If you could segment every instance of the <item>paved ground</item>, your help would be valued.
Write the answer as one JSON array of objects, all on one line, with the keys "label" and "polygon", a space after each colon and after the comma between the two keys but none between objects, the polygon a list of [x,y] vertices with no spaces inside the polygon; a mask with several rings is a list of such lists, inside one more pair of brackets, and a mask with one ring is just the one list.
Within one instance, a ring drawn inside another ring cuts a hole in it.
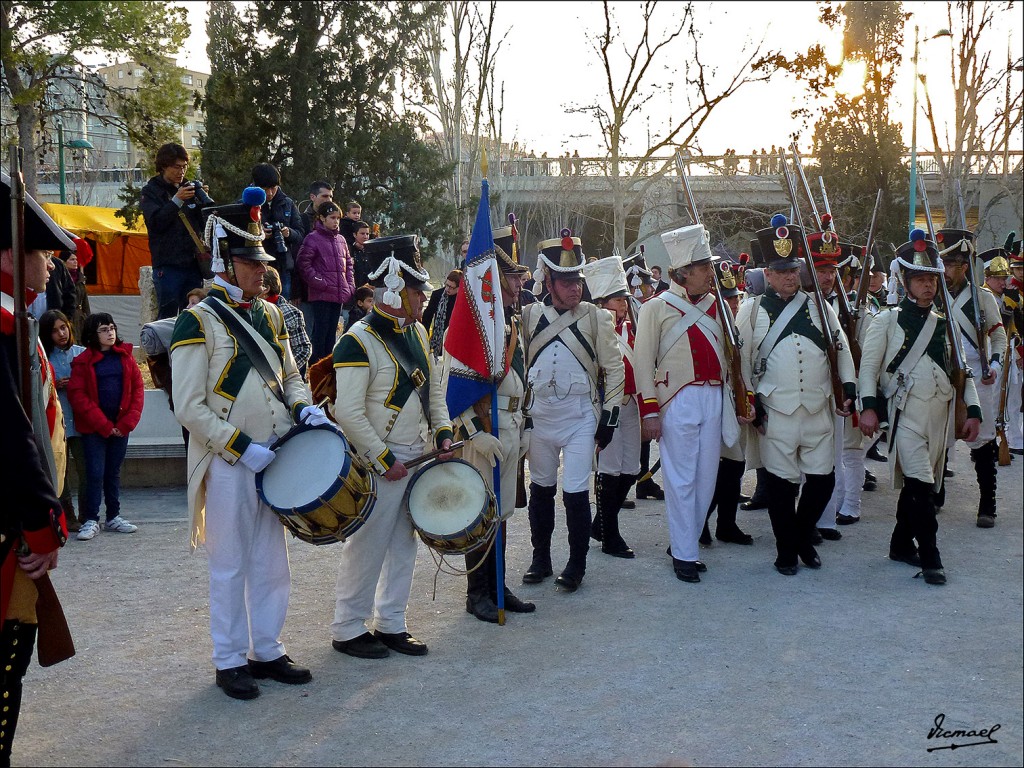
[{"label": "paved ground", "polygon": [[[716,544],[703,553],[710,570],[699,585],[683,584],[672,575],[661,502],[644,501],[623,518],[623,532],[639,557],[627,562],[592,551],[586,581],[574,596],[517,583],[529,562],[528,524],[519,514],[510,528],[510,585],[539,606],[535,615],[512,615],[505,627],[482,624],[464,612],[464,579],[441,574],[432,600],[434,568],[423,546],[409,612],[410,627],[431,649],[427,658],[354,659],[332,651],[329,634],[337,549],[290,541],[294,591],[284,638],[293,657],[312,668],[315,682],[299,688],[267,682],[256,702],[230,701],[215,685],[209,655],[206,558],[188,553],[184,489],[142,489],[125,492],[125,515],[141,525],[136,535],[101,534],[91,542],[69,542],[54,577],[76,639],[78,656],[52,669],[30,668],[14,765],[744,765],[1022,765],[1022,560],[1021,459],[1000,471],[1000,515],[994,531],[974,527],[976,489],[966,448],[958,446],[947,506],[940,516],[940,545],[950,582],[945,588],[927,587],[911,567],[885,559],[895,497],[885,483],[886,465],[869,462],[884,484],[867,498],[864,521],[843,529],[844,540],[819,546],[825,568],[784,578],[773,570],[774,545],[766,512],[741,513],[740,524],[756,537],[754,547]],[[994,744],[948,749],[984,738],[927,738],[940,713],[948,730],[998,727]],[[557,561],[566,557],[564,523],[555,535]]]}]

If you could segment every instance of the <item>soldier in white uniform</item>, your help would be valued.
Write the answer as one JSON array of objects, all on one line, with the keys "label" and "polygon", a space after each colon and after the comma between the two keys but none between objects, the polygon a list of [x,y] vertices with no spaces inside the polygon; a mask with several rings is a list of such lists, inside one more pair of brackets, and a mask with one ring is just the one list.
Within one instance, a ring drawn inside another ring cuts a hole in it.
[{"label": "soldier in white uniform", "polygon": [[589,490],[595,452],[608,446],[617,425],[624,380],[622,356],[617,344],[611,315],[581,300],[583,287],[582,266],[585,260],[580,240],[563,228],[560,238],[541,241],[538,263],[547,292],[544,303],[533,303],[524,308],[523,318],[528,384],[534,397],[528,414],[534,423],[528,456],[531,479],[529,501],[533,561],[523,577],[524,583],[539,583],[552,574],[550,546],[554,528],[556,483],[561,454],[563,492],[569,547],[569,561],[555,583],[565,591],[576,592],[585,573],[591,525]]},{"label": "soldier in white uniform", "polygon": [[[498,438],[491,434],[492,405],[490,396],[486,396],[453,420],[453,426],[465,443],[461,457],[478,469],[488,487],[493,487],[493,468],[496,461],[500,463],[500,515],[503,527],[515,511],[516,491],[520,458],[527,449],[525,406],[526,394],[525,356],[523,352],[519,299],[527,270],[518,260],[518,244],[513,225],[492,231],[501,279],[502,300],[505,313],[505,335],[504,354],[509,368],[498,385]],[[466,611],[482,621],[498,623],[496,552],[492,546],[466,553],[467,583]],[[535,610],[534,603],[521,600],[503,583],[504,608],[514,613],[529,613]],[[450,357],[446,352],[441,388],[446,391]],[[502,535],[502,543],[507,549],[507,536]]]},{"label": "soldier in white uniform", "polygon": [[761,253],[765,259],[766,292],[741,304],[737,325],[742,341],[744,378],[752,383],[758,415],[758,435],[753,450],[766,470],[768,509],[777,544],[776,570],[787,576],[798,573],[797,557],[809,568],[821,568],[821,561],[813,545],[819,519],[832,494],[835,483],[834,413],[846,417],[856,395],[855,374],[846,340],[832,306],[824,304],[828,334],[835,342],[839,378],[846,398],[843,403],[834,403],[822,319],[813,297],[800,289],[799,258],[803,245],[799,227],[789,225],[785,216],[775,215],[769,228],[757,232]]},{"label": "soldier in white uniform", "polygon": [[1011,234],[1003,248],[991,249],[979,255],[985,266],[986,284],[996,297],[999,304],[1007,340],[1003,362],[1003,368],[998,381],[998,402],[1002,403],[1004,389],[1006,394],[1004,408],[996,417],[1002,421],[1006,441],[1011,451],[1021,447],[1020,425],[1021,415],[1021,368],[1019,364],[1021,339],[1018,319],[1021,314],[1020,292],[1009,285],[1012,275],[1009,257],[1015,232]]},{"label": "soldier in white uniform", "polygon": [[266,264],[274,260],[263,250],[259,208],[266,195],[256,187],[244,192],[242,204],[206,208],[203,213],[209,218],[215,279],[208,298],[178,316],[170,346],[176,419],[188,430],[188,494],[192,523],[191,547],[204,543],[209,562],[210,623],[217,683],[230,698],[253,699],[261,693],[253,678],[269,678],[298,685],[312,680],[309,670],[293,664],[280,640],[289,601],[290,577],[284,525],[256,493],[256,473],[264,469],[276,456],[270,447],[300,420],[312,424],[326,423],[326,414],[310,404],[311,396],[295,364],[281,311],[261,298]]},{"label": "soldier in white uniform", "polygon": [[[934,493],[941,482],[948,436],[952,430],[955,395],[951,380],[951,351],[945,318],[933,305],[944,271],[934,243],[919,228],[911,233],[911,240],[899,247],[892,268],[898,274],[906,292],[897,308],[880,314],[871,325],[862,351],[859,386],[862,396],[860,429],[869,440],[886,414],[891,426],[889,451],[893,487],[900,490],[895,524],[890,543],[889,558],[921,567],[926,583],[939,585],[947,583],[936,541],[938,526]],[[972,443],[978,436],[981,413],[972,377],[967,378],[964,393],[968,416],[962,438]],[[876,397],[880,387],[885,400]],[[958,334],[955,343],[963,345]]]},{"label": "soldier in white uniform", "polygon": [[[977,290],[983,327],[981,341],[974,323],[974,307],[971,290],[968,284],[968,270],[973,268],[975,250],[971,231],[943,228],[936,233],[937,245],[944,265],[946,282],[953,301],[952,316],[963,338],[967,364],[975,374],[975,384],[982,412],[981,429],[976,440],[968,443],[975,468],[979,491],[977,526],[981,528],[994,528],[996,513],[997,470],[998,451],[995,428],[999,402],[999,375],[1006,346],[1006,331],[1002,321],[999,303],[994,294],[982,284]],[[980,353],[983,348],[987,350],[988,376],[983,375]]]},{"label": "soldier in white uniform", "polygon": [[[365,246],[375,290],[375,308],[340,338],[333,352],[337,396],[333,412],[348,441],[371,469],[380,475],[374,509],[358,533],[342,544],[336,590],[336,606],[331,630],[336,651],[362,658],[384,658],[390,650],[416,656],[427,654],[427,646],[407,632],[406,613],[414,572],[418,543],[409,517],[402,509],[402,498],[411,477],[404,463],[433,449],[450,448],[452,432],[440,383],[440,371],[433,364],[426,330],[420,322],[429,275],[421,264],[416,234],[371,239]],[[438,459],[452,458],[448,452]]]},{"label": "soldier in white uniform", "polygon": [[621,261],[614,255],[584,265],[583,270],[587,286],[596,305],[612,314],[615,324],[615,332],[624,367],[624,392],[619,414],[619,424],[609,445],[599,453],[597,471],[595,478],[596,512],[591,530],[591,537],[602,543],[602,552],[619,558],[630,559],[635,557],[635,553],[622,538],[619,528],[619,514],[626,497],[640,470],[640,421],[633,367],[633,348],[635,333],[625,272]]},{"label": "soldier in white uniform", "polygon": [[637,386],[642,396],[641,411],[643,436],[658,440],[666,484],[666,509],[674,571],[679,580],[697,584],[706,567],[699,559],[699,539],[715,489],[721,444],[735,445],[740,433],[731,398],[723,398],[723,387],[728,385],[728,369],[723,350],[724,327],[712,290],[714,269],[707,231],[699,224],[678,229],[661,236],[671,260],[669,288],[653,297],[641,312],[635,350]]},{"label": "soldier in white uniform", "polygon": [[1007,247],[1011,275],[1004,293],[1004,302],[1013,311],[1014,325],[1018,337],[1013,349],[1013,359],[1006,364],[1011,365],[1015,378],[1011,379],[1011,390],[1008,397],[1007,414],[1008,421],[1007,436],[1011,454],[1024,456],[1024,413],[1021,406],[1023,392],[1021,386],[1024,368],[1024,346],[1019,337],[1024,331],[1024,256],[1022,256],[1022,241],[1015,238],[1015,233],[1011,232],[1007,239]]}]

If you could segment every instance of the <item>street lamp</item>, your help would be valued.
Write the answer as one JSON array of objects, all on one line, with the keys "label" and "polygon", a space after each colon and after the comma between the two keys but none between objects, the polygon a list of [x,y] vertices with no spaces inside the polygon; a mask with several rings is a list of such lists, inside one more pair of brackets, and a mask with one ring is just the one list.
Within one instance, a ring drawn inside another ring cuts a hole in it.
[{"label": "street lamp", "polygon": [[[918,103],[917,98],[919,43],[919,27],[915,25],[914,51],[913,58],[914,69],[913,84],[913,101],[912,124],[910,182],[909,195],[909,232],[914,230],[916,222],[916,200],[917,168],[916,147]],[[950,30],[943,28],[934,35],[927,38],[925,42],[942,37],[952,37]]]},{"label": "street lamp", "polygon": [[74,149],[93,149],[94,147],[87,139],[73,139],[65,145],[62,122],[57,122],[58,144],[59,168],[59,181],[60,203],[66,205],[66,185],[65,174],[64,151],[65,146]]}]

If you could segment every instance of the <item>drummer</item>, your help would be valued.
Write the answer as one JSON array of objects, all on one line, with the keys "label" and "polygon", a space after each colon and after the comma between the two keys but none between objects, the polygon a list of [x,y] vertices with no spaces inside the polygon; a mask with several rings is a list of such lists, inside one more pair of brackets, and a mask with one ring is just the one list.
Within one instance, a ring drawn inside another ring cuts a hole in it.
[{"label": "drummer", "polygon": [[[504,354],[509,367],[498,385],[498,438],[491,434],[491,409],[490,396],[483,398],[455,419],[461,437],[467,441],[462,457],[479,471],[489,488],[493,488],[493,465],[500,462],[500,493],[502,526],[514,512],[519,461],[528,448],[524,409],[526,398],[525,359],[521,342],[521,327],[519,299],[527,270],[519,261],[516,228],[512,225],[492,231],[499,274],[505,318]],[[497,623],[499,619],[497,605],[498,590],[495,547],[487,547],[485,551],[476,550],[466,554],[467,584],[466,611],[482,621]],[[515,614],[535,611],[535,603],[522,601],[503,582],[504,607]],[[446,392],[450,357],[446,352],[443,385]],[[502,546],[507,547],[507,536],[502,535]]]},{"label": "drummer", "polygon": [[[352,326],[338,341],[332,354],[338,393],[333,413],[349,442],[370,468],[380,475],[374,509],[358,532],[342,545],[336,592],[336,609],[331,629],[335,651],[359,658],[385,658],[391,650],[416,657],[427,654],[427,646],[407,632],[406,615],[418,545],[411,522],[401,505],[410,477],[405,462],[435,448],[450,449],[453,435],[440,385],[439,370],[434,368],[427,335],[421,319],[429,277],[421,262],[416,234],[371,239],[364,248],[369,263],[375,303],[370,313]],[[439,455],[442,460],[452,458],[450,452]]]},{"label": "drummer", "polygon": [[329,421],[322,410],[309,404],[311,395],[296,366],[280,309],[260,298],[266,265],[274,259],[263,250],[260,208],[266,197],[260,188],[248,188],[243,195],[243,203],[203,209],[203,216],[214,221],[206,231],[222,235],[212,240],[214,282],[208,298],[180,314],[171,339],[170,354],[175,373],[172,384],[176,418],[188,431],[188,499],[193,521],[191,547],[205,543],[209,563],[210,623],[217,683],[230,698],[253,699],[261,693],[253,678],[270,678],[282,683],[299,684],[311,682],[311,671],[292,662],[279,638],[287,613],[290,577],[284,527],[271,509],[257,497],[256,477],[276,456],[267,446],[291,430],[294,417],[313,425]]}]

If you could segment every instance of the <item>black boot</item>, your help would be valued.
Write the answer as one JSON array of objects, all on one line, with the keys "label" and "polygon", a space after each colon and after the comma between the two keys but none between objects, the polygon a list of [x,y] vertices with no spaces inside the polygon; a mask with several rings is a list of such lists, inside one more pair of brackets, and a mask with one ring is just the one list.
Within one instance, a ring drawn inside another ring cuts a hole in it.
[{"label": "black boot", "polygon": [[498,612],[493,597],[492,581],[496,573],[496,560],[494,547],[492,546],[466,553],[465,558],[468,585],[466,603],[466,611],[482,621],[493,623],[498,623]]},{"label": "black boot", "polygon": [[603,523],[602,510],[608,503],[607,494],[610,489],[605,488],[611,476],[605,473],[595,473],[595,479],[594,483],[595,491],[595,513],[592,521],[590,535],[591,539],[600,542],[603,538]]},{"label": "black boot", "polygon": [[997,474],[997,462],[998,454],[995,440],[986,443],[981,447],[971,450],[971,457],[975,466],[979,489],[979,503],[977,523],[978,528],[991,528],[995,526],[996,508]]},{"label": "black boot", "polygon": [[530,567],[523,576],[523,582],[529,584],[538,584],[553,573],[550,550],[555,518],[555,486],[542,486],[531,482],[528,509],[531,532],[531,540],[533,547],[533,559]]},{"label": "black boot", "polygon": [[910,506],[913,502],[913,485],[908,487],[905,482],[898,499],[896,511],[896,522],[890,540],[889,559],[920,566],[920,558],[914,540],[914,531],[912,523],[912,514]]},{"label": "black boot", "polygon": [[569,549],[569,559],[565,568],[554,582],[568,592],[575,592],[582,582],[586,569],[586,561],[589,548],[589,532],[591,524],[591,516],[588,490],[574,493],[563,492],[563,502],[565,506]]},{"label": "black boot", "polygon": [[0,635],[0,653],[4,659],[3,685],[2,727],[0,727],[0,765],[10,765],[12,747],[19,718],[23,687],[23,680],[31,661],[37,630],[37,624],[28,624],[9,619],[4,621]]},{"label": "black boot", "polygon": [[799,489],[799,485],[764,471],[764,489],[768,499],[768,511],[777,547],[776,569],[785,575],[794,575],[797,571],[797,559],[799,546],[796,517],[796,499]]},{"label": "black boot", "polygon": [[834,491],[835,475],[834,471],[826,475],[806,475],[796,514],[796,521],[798,532],[798,555],[807,567],[817,568],[821,566],[821,562],[814,547],[815,533],[820,533],[817,524]]},{"label": "black boot", "polygon": [[740,508],[746,511],[769,508],[769,493],[765,478],[767,474],[767,470],[762,467],[755,470],[756,476],[756,483],[755,490],[750,500],[742,503]]},{"label": "black boot", "polygon": [[605,499],[598,502],[598,509],[601,516],[600,526],[603,534],[602,543],[602,552],[619,558],[630,559],[634,558],[635,554],[622,538],[619,530],[618,517],[622,502],[629,487],[632,483],[632,475],[604,475]]},{"label": "black boot", "polygon": [[937,534],[938,526],[932,485],[913,478],[904,478],[904,484],[909,493],[907,504],[911,524],[917,544],[923,575],[926,583],[937,585],[945,584],[946,580],[937,544]]},{"label": "black boot", "polygon": [[739,529],[736,519],[742,477],[745,471],[745,462],[724,458],[720,460],[715,493],[715,501],[718,512],[715,536],[719,541],[744,545],[753,545],[753,538]]},{"label": "black boot", "polygon": [[[531,613],[535,611],[536,607],[534,603],[521,600],[503,583],[499,586],[497,578],[496,564],[492,561],[488,576],[489,593],[496,606],[500,588],[504,596],[504,607],[507,611],[515,613]],[[502,540],[503,574],[507,579],[508,567],[507,548],[508,542],[506,521],[501,521]]]}]

